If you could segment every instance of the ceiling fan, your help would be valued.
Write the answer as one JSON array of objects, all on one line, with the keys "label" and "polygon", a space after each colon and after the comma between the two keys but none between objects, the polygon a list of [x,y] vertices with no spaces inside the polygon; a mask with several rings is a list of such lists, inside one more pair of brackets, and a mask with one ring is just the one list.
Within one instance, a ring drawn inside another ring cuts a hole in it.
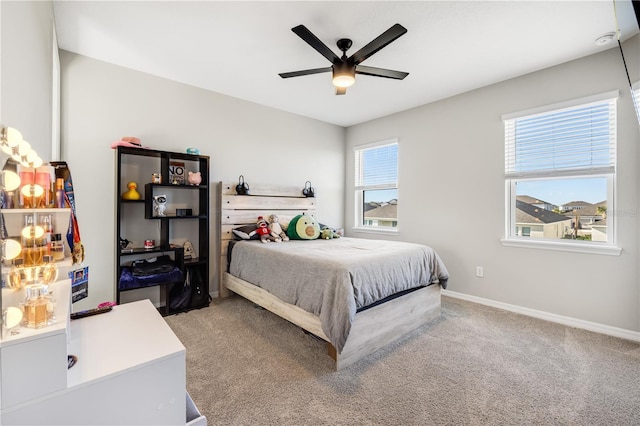
[{"label": "ceiling fan", "polygon": [[336,90],[336,95],[345,95],[348,87],[355,83],[355,74],[360,74],[402,80],[410,73],[360,65],[365,60],[407,32],[406,28],[399,24],[395,24],[390,28],[348,58],[345,53],[352,45],[352,40],[344,38],[337,41],[337,46],[342,52],[342,57],[339,57],[303,25],[298,25],[291,30],[333,64],[329,67],[310,69],[278,74],[283,78],[288,78],[332,71],[333,76],[332,80]]}]

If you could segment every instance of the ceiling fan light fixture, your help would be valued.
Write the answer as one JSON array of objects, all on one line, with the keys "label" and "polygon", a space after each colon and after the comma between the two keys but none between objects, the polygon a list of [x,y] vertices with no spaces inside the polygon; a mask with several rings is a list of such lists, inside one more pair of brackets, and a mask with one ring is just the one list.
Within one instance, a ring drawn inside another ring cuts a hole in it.
[{"label": "ceiling fan light fixture", "polygon": [[339,87],[346,88],[351,86],[354,84],[355,80],[354,76],[348,74],[345,74],[341,75],[334,75],[333,80],[333,82],[334,86]]},{"label": "ceiling fan light fixture", "polygon": [[346,88],[352,86],[355,81],[355,66],[350,66],[344,62],[340,64],[335,64],[333,67],[333,76],[332,81],[335,87]]}]

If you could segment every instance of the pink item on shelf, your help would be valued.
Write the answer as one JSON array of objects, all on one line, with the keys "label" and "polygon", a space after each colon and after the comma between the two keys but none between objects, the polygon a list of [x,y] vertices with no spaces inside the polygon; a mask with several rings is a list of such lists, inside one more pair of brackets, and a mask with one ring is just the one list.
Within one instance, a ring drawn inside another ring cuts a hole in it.
[{"label": "pink item on shelf", "polygon": [[116,306],[116,303],[112,302],[103,302],[98,305],[98,309],[100,309],[111,306]]},{"label": "pink item on shelf", "polygon": [[118,146],[121,146],[137,148],[143,148],[148,149],[148,147],[144,146],[142,146],[140,139],[135,137],[122,137],[121,140],[114,141],[111,145],[111,148],[114,149]]}]

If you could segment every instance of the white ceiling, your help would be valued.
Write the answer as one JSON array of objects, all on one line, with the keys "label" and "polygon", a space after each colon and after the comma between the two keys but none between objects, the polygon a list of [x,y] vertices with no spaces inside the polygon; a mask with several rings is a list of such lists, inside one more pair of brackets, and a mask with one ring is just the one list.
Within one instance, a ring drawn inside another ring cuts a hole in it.
[{"label": "white ceiling", "polygon": [[[590,1],[315,1],[194,1],[55,1],[54,8],[59,48],[111,63],[345,127],[404,110],[611,48],[617,48],[616,41],[604,46],[597,46],[594,41],[600,35],[615,31],[616,21],[623,41],[639,32],[631,1],[621,0],[613,0]],[[340,38],[351,38],[353,43],[349,56],[396,23],[408,28],[407,33],[365,61],[364,65],[410,72],[403,81],[359,75],[345,96],[335,96],[330,73],[284,79],[277,73],[330,66],[329,62],[290,30],[301,23],[339,55],[335,42]]]}]

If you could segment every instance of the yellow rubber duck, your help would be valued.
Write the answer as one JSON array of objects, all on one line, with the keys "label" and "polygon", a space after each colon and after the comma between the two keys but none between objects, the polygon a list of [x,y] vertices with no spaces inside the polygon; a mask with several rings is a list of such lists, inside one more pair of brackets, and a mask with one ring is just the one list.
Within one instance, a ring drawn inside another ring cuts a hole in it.
[{"label": "yellow rubber duck", "polygon": [[122,199],[127,200],[139,200],[142,198],[141,197],[140,193],[136,190],[137,186],[136,182],[131,181],[127,185],[128,191],[124,192],[122,195]]}]

